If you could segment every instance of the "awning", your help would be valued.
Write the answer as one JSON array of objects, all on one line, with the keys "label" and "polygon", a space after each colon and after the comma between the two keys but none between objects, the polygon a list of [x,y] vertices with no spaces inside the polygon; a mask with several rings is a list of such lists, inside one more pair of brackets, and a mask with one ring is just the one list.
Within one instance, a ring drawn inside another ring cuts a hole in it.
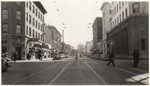
[{"label": "awning", "polygon": [[43,47],[39,44],[34,44],[34,47],[38,47],[40,48]]},{"label": "awning", "polygon": [[29,38],[28,42],[29,41],[36,42],[39,42],[39,39],[35,38]]},{"label": "awning", "polygon": [[47,44],[43,43],[42,44],[42,48],[50,49],[49,48],[49,46]]}]

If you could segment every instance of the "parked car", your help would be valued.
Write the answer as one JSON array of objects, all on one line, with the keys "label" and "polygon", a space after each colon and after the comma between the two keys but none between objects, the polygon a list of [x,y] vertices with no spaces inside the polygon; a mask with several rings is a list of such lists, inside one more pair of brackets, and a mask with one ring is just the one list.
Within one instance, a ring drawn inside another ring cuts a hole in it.
[{"label": "parked car", "polygon": [[108,55],[109,54],[102,54],[101,56],[101,60],[106,61],[108,61],[109,60]]},{"label": "parked car", "polygon": [[60,58],[65,58],[66,55],[63,53],[61,53],[60,56]]},{"label": "parked car", "polygon": [[67,54],[66,53],[65,58],[69,58],[71,56]]},{"label": "parked car", "polygon": [[2,63],[1,64],[2,68],[2,72],[7,72],[9,67],[11,67],[11,65],[7,62],[10,61],[6,58],[3,58],[1,59]]}]

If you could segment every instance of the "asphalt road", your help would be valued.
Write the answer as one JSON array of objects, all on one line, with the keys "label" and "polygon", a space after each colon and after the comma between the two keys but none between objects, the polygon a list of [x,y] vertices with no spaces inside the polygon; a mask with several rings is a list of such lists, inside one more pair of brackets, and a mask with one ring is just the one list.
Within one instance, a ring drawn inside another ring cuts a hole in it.
[{"label": "asphalt road", "polygon": [[116,65],[115,67],[113,66],[106,66],[107,62],[105,61],[94,60],[89,58],[83,57],[78,59],[74,59],[73,57],[71,58],[62,59],[57,61],[52,61],[26,62],[20,62],[12,63],[14,62],[9,63],[13,66],[8,70],[10,71],[2,73],[2,85],[146,85],[144,84],[148,85],[148,78],[149,80],[148,71],[148,61],[141,61],[138,68],[133,68],[132,65],[133,62],[129,60],[117,60],[115,61]]}]

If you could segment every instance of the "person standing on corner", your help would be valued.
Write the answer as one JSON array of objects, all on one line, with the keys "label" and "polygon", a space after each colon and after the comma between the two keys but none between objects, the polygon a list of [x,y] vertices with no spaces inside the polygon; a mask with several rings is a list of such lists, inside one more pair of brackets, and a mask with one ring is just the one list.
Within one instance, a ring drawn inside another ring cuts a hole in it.
[{"label": "person standing on corner", "polygon": [[110,63],[114,64],[112,65],[115,66],[114,61],[114,52],[112,50],[109,54],[109,61],[107,65],[109,66]]},{"label": "person standing on corner", "polygon": [[134,62],[133,65],[133,67],[137,67],[137,66],[139,62],[139,54],[138,50],[136,51],[137,50],[133,50],[133,54],[132,52]]}]

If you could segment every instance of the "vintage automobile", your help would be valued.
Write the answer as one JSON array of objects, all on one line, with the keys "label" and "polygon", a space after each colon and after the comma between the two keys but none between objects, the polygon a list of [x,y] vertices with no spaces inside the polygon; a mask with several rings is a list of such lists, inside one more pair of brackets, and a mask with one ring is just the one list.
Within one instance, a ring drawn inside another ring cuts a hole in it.
[{"label": "vintage automobile", "polygon": [[0,59],[2,60],[2,64],[1,62],[2,66],[1,64],[2,68],[2,72],[7,72],[9,67],[11,67],[11,66],[8,62],[9,60],[5,58]]},{"label": "vintage automobile", "polygon": [[2,55],[1,62],[2,72],[6,72],[7,71],[10,66],[11,68],[11,65],[7,62],[11,60],[8,56],[8,54],[7,53],[3,53]]}]

